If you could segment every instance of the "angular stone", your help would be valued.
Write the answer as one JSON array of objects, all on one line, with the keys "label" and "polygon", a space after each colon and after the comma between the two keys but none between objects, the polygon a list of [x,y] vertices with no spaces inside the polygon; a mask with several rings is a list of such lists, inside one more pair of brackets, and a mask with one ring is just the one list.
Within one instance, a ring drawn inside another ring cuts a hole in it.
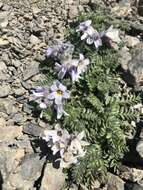
[{"label": "angular stone", "polygon": [[23,180],[29,180],[27,181],[35,180],[39,177],[40,177],[43,166],[45,159],[40,159],[40,156],[37,154],[33,154],[35,153],[28,155],[26,155],[23,159],[21,165],[21,173]]},{"label": "angular stone", "polygon": [[11,89],[9,85],[3,85],[1,86],[0,87],[0,98],[2,98],[8,96],[10,92],[10,88]]},{"label": "angular stone", "polygon": [[142,159],[143,159],[143,140],[140,140],[137,145],[136,148],[136,150]]},{"label": "angular stone", "polygon": [[0,13],[0,28],[5,28],[8,24],[8,12],[6,11],[4,11]]},{"label": "angular stone", "polygon": [[35,75],[39,73],[39,63],[37,62],[32,62],[24,72],[23,75],[23,80],[25,81],[29,79]]},{"label": "angular stone", "polygon": [[139,0],[138,3],[138,12],[140,16],[143,16],[143,0]]},{"label": "angular stone", "polygon": [[7,126],[6,125],[6,120],[4,118],[0,117],[0,128],[3,127]]},{"label": "angular stone", "polygon": [[124,190],[124,181],[122,179],[117,176],[110,173],[108,173],[108,183],[107,190]]},{"label": "angular stone", "polygon": [[5,141],[7,142],[11,140],[12,139],[14,139],[22,136],[23,135],[22,132],[22,127],[18,126],[3,126],[5,127],[0,127],[0,142]]},{"label": "angular stone", "polygon": [[40,190],[60,190],[63,186],[65,182],[65,176],[63,172],[62,173],[62,169],[57,169],[53,168],[51,164],[47,164],[44,171],[44,176],[43,176],[41,185]]},{"label": "angular stone", "polygon": [[[124,70],[123,78],[127,83],[135,88],[135,90],[142,90],[143,88],[143,57],[143,43],[141,43],[135,47],[131,53],[132,53],[131,59],[129,52],[125,53],[127,54],[121,54],[123,55],[121,59],[123,61],[120,61],[121,65]],[[126,57],[130,57],[129,58],[125,58],[125,56],[126,55]]]},{"label": "angular stone", "polygon": [[14,172],[21,161],[21,160],[24,155],[24,149],[14,149],[7,147],[1,147],[0,145],[0,169],[3,179],[3,180],[7,178],[8,178],[9,174],[12,172]]},{"label": "angular stone", "polygon": [[123,179],[127,181],[133,182],[140,183],[140,182],[143,178],[143,170],[141,169],[134,168],[130,168],[126,166],[122,166],[120,170],[120,177]]},{"label": "angular stone", "polygon": [[136,37],[134,37],[127,35],[126,34],[125,41],[128,47],[133,47],[139,44],[140,42],[140,40]]},{"label": "angular stone", "polygon": [[39,42],[40,44],[40,41],[36,36],[32,35],[30,37],[30,43],[34,45],[38,44]]},{"label": "angular stone", "polygon": [[9,115],[10,114],[16,113],[17,111],[16,106],[15,108],[14,104],[13,100],[12,100],[8,98],[2,99],[4,98],[0,98],[0,112],[3,112]]},{"label": "angular stone", "polygon": [[0,47],[7,46],[9,43],[9,41],[5,39],[1,38],[0,39]]},{"label": "angular stone", "polygon": [[4,62],[0,62],[0,71],[6,71],[7,69],[7,67],[5,63]]},{"label": "angular stone", "polygon": [[43,129],[37,125],[33,123],[27,123],[27,124],[23,126],[23,132],[30,135],[39,137],[42,133],[43,135],[43,130],[45,129]]}]

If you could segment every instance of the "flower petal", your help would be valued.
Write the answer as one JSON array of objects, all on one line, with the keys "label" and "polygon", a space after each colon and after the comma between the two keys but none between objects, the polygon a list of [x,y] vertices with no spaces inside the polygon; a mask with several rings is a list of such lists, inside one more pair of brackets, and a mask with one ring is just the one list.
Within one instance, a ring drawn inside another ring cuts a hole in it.
[{"label": "flower petal", "polygon": [[62,95],[56,95],[55,98],[55,104],[60,105],[62,104],[62,97],[63,99]]},{"label": "flower petal", "polygon": [[39,104],[39,107],[42,109],[46,109],[47,107],[47,105],[46,104],[42,102],[42,103]]},{"label": "flower petal", "polygon": [[83,130],[82,132],[78,134],[77,138],[81,140],[82,139],[85,137],[85,132]]},{"label": "flower petal", "polygon": [[88,37],[86,41],[88,45],[89,43],[89,45],[93,44],[94,40],[90,37]]},{"label": "flower petal", "polygon": [[84,60],[84,55],[80,53],[79,55],[79,59],[82,60]]},{"label": "flower petal", "polygon": [[60,66],[60,64],[56,62],[55,65],[55,70],[59,72],[62,66],[61,64]]},{"label": "flower petal", "polygon": [[59,89],[63,92],[65,92],[67,89],[68,88],[60,83],[59,85]]},{"label": "flower petal", "polygon": [[50,88],[52,92],[57,91],[58,87],[57,89],[57,83],[55,81],[52,86]]},{"label": "flower petal", "polygon": [[49,47],[46,51],[46,53],[47,57],[51,56],[53,54],[54,50],[53,48]]},{"label": "flower petal", "polygon": [[88,36],[89,35],[85,32],[81,37],[81,40],[85,40]]},{"label": "flower petal", "polygon": [[58,76],[59,79],[63,79],[67,71],[67,68],[66,67],[62,67],[61,65],[61,70],[59,71]]},{"label": "flower petal", "polygon": [[78,71],[72,70],[70,73],[72,80],[72,82],[74,82],[78,80],[79,76],[77,72]]},{"label": "flower petal", "polygon": [[69,91],[66,91],[63,95],[64,98],[66,99],[70,98],[70,94]]},{"label": "flower petal", "polygon": [[55,146],[52,146],[51,150],[53,151],[53,155],[54,155],[59,151],[59,147],[58,149],[57,145],[53,145]]},{"label": "flower petal", "polygon": [[56,92],[55,91],[53,92],[48,95],[48,99],[51,100],[55,99],[56,97]]}]

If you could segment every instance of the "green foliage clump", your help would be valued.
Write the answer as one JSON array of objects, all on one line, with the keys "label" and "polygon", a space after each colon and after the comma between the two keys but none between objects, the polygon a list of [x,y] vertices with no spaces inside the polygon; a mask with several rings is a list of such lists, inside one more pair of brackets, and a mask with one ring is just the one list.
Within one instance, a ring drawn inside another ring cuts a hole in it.
[{"label": "green foliage clump", "polygon": [[[115,23],[105,16],[95,12],[87,15],[81,16],[76,23],[73,28],[70,29],[67,35],[67,40],[70,40],[75,46],[75,52],[74,56],[77,58],[80,52],[90,59],[91,63],[86,73],[84,73],[79,81],[71,85],[70,79],[65,79],[61,82],[66,85],[71,92],[71,98],[65,105],[65,109],[69,116],[63,117],[60,121],[62,127],[67,129],[70,133],[85,131],[87,140],[91,144],[87,148],[85,156],[81,159],[79,164],[73,166],[71,170],[72,174],[72,180],[78,183],[84,183],[90,190],[93,179],[98,178],[102,183],[105,179],[107,171],[111,170],[116,171],[118,167],[118,164],[127,149],[126,142],[126,134],[133,128],[131,125],[131,121],[136,120],[138,114],[131,108],[140,101],[137,96],[124,87],[124,83],[120,77],[119,72],[118,55],[116,51],[107,47],[102,47],[97,52],[94,47],[86,45],[85,43],[80,41],[80,36],[76,32],[75,26],[78,26],[79,22],[89,19],[93,20],[93,26],[98,30],[104,30],[108,28],[110,24]],[[56,80],[57,76],[53,68],[54,64],[48,61],[47,66],[49,71],[47,76],[46,85],[51,85],[54,79]],[[52,108],[48,108],[44,115],[51,124],[58,121],[53,116]]]}]

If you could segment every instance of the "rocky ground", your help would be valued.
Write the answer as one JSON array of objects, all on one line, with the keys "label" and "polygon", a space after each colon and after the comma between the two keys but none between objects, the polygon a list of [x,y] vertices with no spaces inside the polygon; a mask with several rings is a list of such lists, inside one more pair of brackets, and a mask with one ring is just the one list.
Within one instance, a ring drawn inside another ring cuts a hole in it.
[{"label": "rocky ground", "polygon": [[[65,176],[60,169],[55,169],[49,164],[45,165],[45,160],[38,155],[39,148],[34,148],[32,143],[38,143],[31,141],[31,135],[37,137],[46,126],[41,120],[35,117],[28,102],[30,91],[44,76],[38,66],[45,60],[45,49],[56,39],[63,39],[64,32],[68,25],[77,16],[80,11],[85,11],[89,10],[96,4],[96,0],[39,0],[4,0],[0,2],[0,189],[5,190],[60,190],[65,180]],[[141,41],[143,33],[143,1],[123,1],[117,4],[115,0],[104,1],[116,16],[121,17],[128,17],[131,23],[131,29],[136,31],[136,36],[125,36],[125,41],[128,46],[120,51],[122,56],[120,61],[126,75],[125,79],[130,84],[134,86],[136,90],[141,90],[143,85],[143,45]],[[142,168],[143,162],[143,130],[139,127],[139,132],[136,137],[130,142],[134,144],[134,149],[130,156],[126,157],[124,161],[130,163],[132,167],[126,166],[122,166],[120,176],[115,176],[110,174],[107,190],[124,190],[126,188],[130,190],[143,190],[143,172]],[[132,54],[129,50],[130,46],[133,50]],[[73,190],[79,189],[75,186],[73,186]],[[95,190],[99,185],[95,183]],[[137,19],[132,15],[136,14]],[[137,22],[132,22],[135,18]],[[140,40],[136,37],[140,35]]]}]

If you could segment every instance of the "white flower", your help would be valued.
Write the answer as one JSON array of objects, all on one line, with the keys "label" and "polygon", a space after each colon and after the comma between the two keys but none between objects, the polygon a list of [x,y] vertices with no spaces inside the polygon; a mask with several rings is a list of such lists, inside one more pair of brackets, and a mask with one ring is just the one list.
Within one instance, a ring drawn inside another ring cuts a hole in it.
[{"label": "white flower", "polygon": [[71,164],[75,164],[78,162],[78,158],[83,157],[85,154],[84,147],[88,145],[89,145],[89,143],[85,141],[81,140],[84,138],[85,134],[86,133],[82,132],[77,135],[70,135],[67,130],[64,130],[58,127],[55,127],[55,130],[45,130],[43,139],[47,142],[48,142],[47,145],[52,148],[51,149],[54,155],[59,152],[60,154],[60,158],[56,160],[60,160],[60,167],[65,168],[65,167],[69,167]]},{"label": "white flower", "polygon": [[59,59],[57,60],[65,59],[67,57],[72,57],[73,51],[74,53],[74,45],[73,45],[69,42],[63,43],[65,42],[58,42],[57,44],[52,47],[48,47],[46,51],[46,56],[49,58],[50,57],[56,60]]},{"label": "white flower", "polygon": [[62,85],[59,81],[56,81],[50,88],[51,92],[48,96],[49,101],[50,100],[54,100],[55,104],[57,105],[61,105],[63,104],[63,100],[66,99],[70,98],[70,94],[66,87],[67,86]]},{"label": "white flower", "polygon": [[81,53],[79,56],[79,59],[69,59],[64,61],[62,65],[61,65],[57,63],[56,64],[56,71],[58,71],[58,77],[61,79],[63,79],[66,74],[69,74],[71,76],[72,82],[78,81],[77,80],[81,77],[79,76],[87,70],[87,67],[90,63],[89,59],[84,57],[83,53],[82,55]]},{"label": "white flower", "polygon": [[47,142],[48,142],[48,146],[51,147],[52,152],[53,150],[53,155],[54,155],[58,152],[60,152],[61,157],[62,156],[65,148],[66,148],[68,140],[70,136],[67,130],[64,130],[60,128],[58,128],[54,130],[46,130],[44,131],[44,135],[43,139]]},{"label": "white flower", "polygon": [[65,59],[61,65],[58,63],[55,64],[55,68],[58,73],[58,77],[59,79],[63,79],[66,74],[71,74],[72,70],[73,70],[77,67],[78,63],[79,60],[77,59],[66,59],[66,61]]},{"label": "white flower", "polygon": [[77,71],[78,75],[82,74],[83,73],[87,70],[87,66],[90,64],[90,60],[87,58],[85,58],[83,54],[78,55],[80,56],[80,57],[77,67]]},{"label": "white flower", "polygon": [[77,31],[85,32],[91,25],[92,21],[90,20],[86,20],[88,21],[83,21],[85,22],[80,23],[79,28],[75,31],[79,32]]},{"label": "white flower", "polygon": [[59,119],[63,116],[61,115],[69,116],[69,115],[64,109],[62,104],[58,105],[55,105],[55,108],[57,112],[57,119]]},{"label": "white flower", "polygon": [[82,140],[85,136],[85,135],[84,131],[80,133],[71,140],[71,144],[70,144],[69,149],[74,155],[78,155],[78,156],[82,157],[86,154],[85,153],[83,149],[84,146],[88,146],[90,144],[87,142]]},{"label": "white flower", "polygon": [[38,103],[40,108],[42,109],[46,109],[48,107],[49,103],[48,97],[49,91],[47,88],[42,87],[38,87],[32,90],[33,95],[32,93],[31,97],[31,100],[33,100]]},{"label": "white flower", "polygon": [[87,20],[87,21],[80,23],[79,27],[80,28],[76,30],[79,31],[83,32],[82,33],[81,40],[86,40],[86,43],[90,45],[92,44],[96,45],[95,46],[97,50],[101,45],[102,47],[102,40],[100,35],[97,31],[97,30],[94,29],[91,25],[91,20]]}]

